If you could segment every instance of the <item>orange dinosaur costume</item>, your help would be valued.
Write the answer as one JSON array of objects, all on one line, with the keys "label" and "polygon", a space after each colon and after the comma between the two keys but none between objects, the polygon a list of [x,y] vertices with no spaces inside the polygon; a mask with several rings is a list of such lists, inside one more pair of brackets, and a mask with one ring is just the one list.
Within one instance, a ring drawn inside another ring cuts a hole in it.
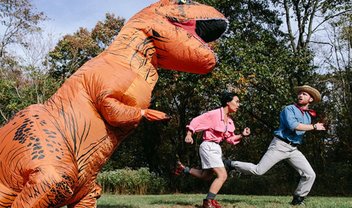
[{"label": "orange dinosaur costume", "polygon": [[87,207],[95,207],[101,191],[100,187],[96,183],[96,178],[98,173],[120,143],[135,128],[143,117],[151,121],[167,119],[167,115],[159,111],[148,109],[151,97],[151,93],[158,78],[157,67],[194,73],[206,73],[212,70],[216,63],[216,57],[206,43],[219,38],[225,31],[227,27],[227,22],[223,15],[211,7],[187,0],[161,0],[138,13],[127,22],[114,41],[105,51],[85,64],[72,75],[50,99],[43,104],[32,105],[19,112],[5,125],[0,130],[0,207],[26,208],[31,207],[61,207],[66,205],[70,208]]}]

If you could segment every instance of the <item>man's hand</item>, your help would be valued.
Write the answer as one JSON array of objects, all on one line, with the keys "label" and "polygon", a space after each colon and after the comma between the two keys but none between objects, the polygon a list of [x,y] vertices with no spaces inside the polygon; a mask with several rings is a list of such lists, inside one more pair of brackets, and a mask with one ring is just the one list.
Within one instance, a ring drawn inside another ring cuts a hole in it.
[{"label": "man's hand", "polygon": [[250,128],[248,127],[246,127],[243,131],[241,135],[245,137],[249,136],[251,132],[250,133]]},{"label": "man's hand", "polygon": [[326,130],[326,129],[323,123],[317,122],[319,123],[314,124],[313,126],[314,130],[323,131],[321,130]]}]

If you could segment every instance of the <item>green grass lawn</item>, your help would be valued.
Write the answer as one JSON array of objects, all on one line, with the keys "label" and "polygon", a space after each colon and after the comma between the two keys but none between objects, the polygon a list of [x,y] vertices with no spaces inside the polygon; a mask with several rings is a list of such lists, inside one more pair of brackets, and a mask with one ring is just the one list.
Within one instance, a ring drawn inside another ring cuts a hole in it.
[{"label": "green grass lawn", "polygon": [[[205,194],[171,194],[167,195],[103,195],[98,201],[98,208],[170,208],[189,208],[194,207],[201,208],[203,199]],[[291,196],[261,196],[239,195],[220,195],[216,197],[223,208],[277,208],[294,207],[289,204],[291,200]],[[304,207],[311,208],[352,208],[352,197],[321,197],[311,196],[306,199]]]}]

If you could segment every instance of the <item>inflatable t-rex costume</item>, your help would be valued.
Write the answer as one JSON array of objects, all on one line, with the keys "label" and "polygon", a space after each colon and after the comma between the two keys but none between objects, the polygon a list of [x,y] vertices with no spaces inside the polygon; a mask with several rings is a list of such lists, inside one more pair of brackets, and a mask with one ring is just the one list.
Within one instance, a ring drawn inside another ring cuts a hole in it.
[{"label": "inflatable t-rex costume", "polygon": [[150,121],[167,119],[167,115],[159,111],[148,109],[151,98],[151,93],[158,78],[157,67],[194,73],[206,73],[212,70],[216,63],[215,55],[205,42],[210,42],[220,37],[225,31],[227,27],[227,22],[223,15],[211,7],[186,0],[162,0],[144,9],[129,20],[111,45],[97,57],[89,61],[73,74],[51,98],[43,104],[32,105],[17,113],[0,131],[0,207],[60,207],[66,205],[70,207],[95,207],[101,191],[100,187],[95,182],[98,173],[120,143],[138,124],[144,115]]}]

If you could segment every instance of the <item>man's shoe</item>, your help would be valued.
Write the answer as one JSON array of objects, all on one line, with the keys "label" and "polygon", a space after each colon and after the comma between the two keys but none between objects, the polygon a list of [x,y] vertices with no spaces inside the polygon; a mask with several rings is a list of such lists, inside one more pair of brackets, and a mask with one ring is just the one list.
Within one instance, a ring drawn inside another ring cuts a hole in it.
[{"label": "man's shoe", "polygon": [[212,201],[212,205],[216,208],[221,208],[221,206],[215,199],[213,200]]},{"label": "man's shoe", "polygon": [[204,199],[203,202],[203,208],[221,208],[221,206],[216,200],[212,199]]},{"label": "man's shoe", "polygon": [[291,205],[304,205],[304,197],[297,196],[293,196],[293,201],[292,199]]},{"label": "man's shoe", "polygon": [[203,202],[203,208],[216,208],[213,204],[211,199],[204,199]]},{"label": "man's shoe", "polygon": [[174,172],[175,175],[179,175],[184,172],[184,171],[186,167],[179,161],[177,161],[176,166],[176,168]]}]

